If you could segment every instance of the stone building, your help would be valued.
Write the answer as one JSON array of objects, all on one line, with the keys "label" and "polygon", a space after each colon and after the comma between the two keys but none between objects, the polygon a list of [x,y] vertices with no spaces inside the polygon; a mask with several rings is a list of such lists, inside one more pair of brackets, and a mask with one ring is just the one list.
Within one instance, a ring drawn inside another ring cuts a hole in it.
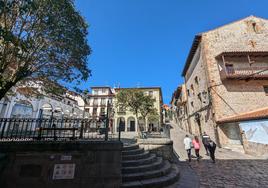
[{"label": "stone building", "polygon": [[[133,113],[127,110],[122,109],[114,107],[115,114],[114,117],[115,124],[114,128],[114,132],[118,132],[119,124],[121,120],[122,126],[122,131],[127,132],[138,132],[137,122],[139,121],[139,125],[144,128],[144,131],[147,131],[149,127],[151,127],[153,131],[158,131],[163,122],[162,121],[162,112],[161,108],[163,104],[162,96],[162,92],[160,87],[143,87],[141,88],[134,88],[140,90],[144,92],[145,94],[150,95],[155,99],[155,103],[154,105],[157,110],[158,115],[159,113],[159,117],[156,121],[156,119],[150,119],[150,117],[147,117],[146,121],[144,122],[140,116],[139,120],[138,120]],[[135,89],[133,88],[116,88],[115,91],[115,96],[118,91],[126,89]],[[116,101],[113,102],[116,103]]]},{"label": "stone building", "polygon": [[173,120],[178,124],[180,128],[186,131],[191,133],[190,127],[188,125],[187,100],[186,89],[184,84],[183,84],[177,88],[174,92],[172,96],[172,99],[170,103],[173,116]]},{"label": "stone building", "polygon": [[84,114],[84,101],[80,95],[73,92],[67,91],[64,95],[46,94],[35,96],[37,95],[30,95],[29,90],[25,87],[20,88],[13,88],[14,94],[6,95],[0,102],[0,118],[52,118],[50,117],[59,118],[83,118]]},{"label": "stone building", "polygon": [[[187,96],[188,122],[189,131],[197,135],[205,131],[221,146],[243,150],[243,146],[246,142],[243,135],[242,121],[249,121],[263,119],[267,114],[258,113],[259,111],[263,112],[263,108],[266,108],[268,103],[268,20],[250,15],[249,17],[197,35],[195,37],[183,70],[182,75],[184,77]],[[245,118],[234,118],[243,116],[254,113],[254,119],[249,115]]]}]

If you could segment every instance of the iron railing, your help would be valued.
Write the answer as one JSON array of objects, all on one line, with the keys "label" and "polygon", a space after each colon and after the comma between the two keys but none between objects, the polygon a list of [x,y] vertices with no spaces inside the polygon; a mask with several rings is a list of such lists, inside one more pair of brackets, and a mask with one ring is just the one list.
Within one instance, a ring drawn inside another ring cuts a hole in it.
[{"label": "iron railing", "polygon": [[4,118],[0,119],[0,141],[17,140],[76,140],[91,139],[104,140],[108,140],[109,123],[109,119],[104,117],[100,117],[95,119],[36,119],[14,118]]}]

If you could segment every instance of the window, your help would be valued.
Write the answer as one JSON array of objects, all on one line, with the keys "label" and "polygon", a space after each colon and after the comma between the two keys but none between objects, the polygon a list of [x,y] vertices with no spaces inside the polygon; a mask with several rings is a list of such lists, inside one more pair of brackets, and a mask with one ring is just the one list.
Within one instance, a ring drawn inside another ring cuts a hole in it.
[{"label": "window", "polygon": [[153,91],[149,91],[149,96],[153,97],[151,96],[153,96]]},{"label": "window", "polygon": [[103,95],[104,94],[106,93],[106,89],[104,87],[102,90]]},{"label": "window", "polygon": [[193,84],[191,84],[191,88],[193,95],[195,94]]},{"label": "window", "polygon": [[197,93],[199,94],[197,95],[199,100],[202,102],[202,100],[201,93]]},{"label": "window", "polygon": [[254,21],[252,24],[253,31],[256,32],[257,31],[256,28],[256,23]]},{"label": "window", "polygon": [[98,105],[98,99],[96,97],[93,102],[93,105]]},{"label": "window", "polygon": [[187,91],[187,95],[190,96],[190,92],[188,88]]},{"label": "window", "polygon": [[118,112],[125,112],[125,108],[121,105],[119,105]]},{"label": "window", "polygon": [[194,102],[192,100],[191,105],[193,108],[194,106]]},{"label": "window", "polygon": [[104,115],[105,113],[105,108],[101,108],[101,112],[100,110],[101,115]]},{"label": "window", "polygon": [[101,98],[101,105],[105,105],[106,103],[106,102],[105,98]]},{"label": "window", "polygon": [[198,84],[199,84],[197,75],[195,78],[195,83]]},{"label": "window", "polygon": [[94,89],[94,94],[97,95],[98,95],[98,90],[96,89]]},{"label": "window", "polygon": [[96,116],[97,114],[97,108],[93,108],[93,116]]},{"label": "window", "polygon": [[265,94],[268,95],[268,85],[264,86],[263,86]]}]

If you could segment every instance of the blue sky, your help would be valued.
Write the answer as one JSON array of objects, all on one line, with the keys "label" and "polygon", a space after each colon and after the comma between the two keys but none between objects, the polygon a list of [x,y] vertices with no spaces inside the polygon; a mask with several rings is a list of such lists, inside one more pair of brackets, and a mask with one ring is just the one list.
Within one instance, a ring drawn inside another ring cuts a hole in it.
[{"label": "blue sky", "polygon": [[88,88],[92,86],[103,86],[137,87],[158,86],[162,87],[163,97],[165,103],[169,103],[173,92],[179,84],[183,83],[183,79],[181,73],[195,34],[208,30],[251,15],[268,18],[268,0],[170,0],[75,0],[76,7],[89,24],[89,30],[88,41],[93,51],[88,60],[89,67],[92,71],[92,76],[87,82],[83,84],[82,88]]}]

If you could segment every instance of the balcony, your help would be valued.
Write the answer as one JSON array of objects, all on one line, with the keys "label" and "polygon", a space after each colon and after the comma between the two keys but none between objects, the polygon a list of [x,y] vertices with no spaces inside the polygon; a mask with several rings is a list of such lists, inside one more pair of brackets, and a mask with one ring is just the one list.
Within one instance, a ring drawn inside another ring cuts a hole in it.
[{"label": "balcony", "polygon": [[226,67],[225,78],[230,79],[257,79],[261,80],[268,79],[268,67],[244,67],[238,68],[230,67]]},{"label": "balcony", "polygon": [[126,111],[118,111],[117,114],[120,115],[126,115]]}]

